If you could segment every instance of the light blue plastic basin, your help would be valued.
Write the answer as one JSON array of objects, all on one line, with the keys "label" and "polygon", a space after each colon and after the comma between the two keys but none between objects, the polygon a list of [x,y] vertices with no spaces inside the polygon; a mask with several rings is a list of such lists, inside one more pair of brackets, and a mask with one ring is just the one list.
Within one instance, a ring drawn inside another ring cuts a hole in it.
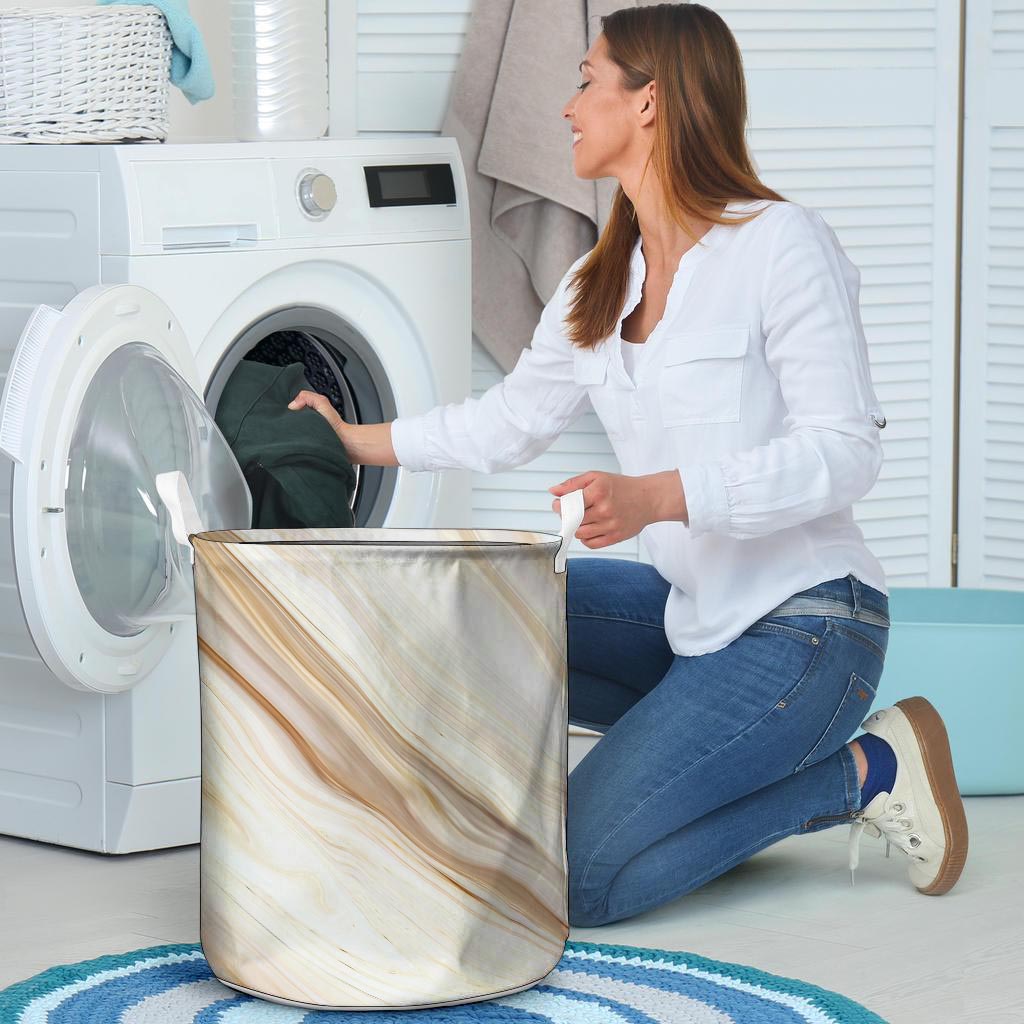
[{"label": "light blue plastic basin", "polygon": [[928,699],[942,715],[949,735],[956,775],[962,795],[1024,794],[1024,643],[1024,592],[965,588],[891,588],[889,600],[891,627],[882,676],[872,711],[886,707],[907,696],[920,695]]}]

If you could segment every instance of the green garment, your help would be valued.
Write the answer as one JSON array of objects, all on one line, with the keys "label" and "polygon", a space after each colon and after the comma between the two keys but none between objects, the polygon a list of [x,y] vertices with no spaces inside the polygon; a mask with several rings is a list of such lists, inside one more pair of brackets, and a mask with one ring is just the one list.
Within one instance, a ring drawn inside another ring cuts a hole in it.
[{"label": "green garment", "polygon": [[238,460],[253,497],[253,528],[354,527],[354,517],[349,504],[355,487],[355,472],[336,433],[320,413],[309,407],[297,411],[286,408],[300,390],[309,389],[302,363],[275,366],[243,359],[227,382],[214,418]]}]

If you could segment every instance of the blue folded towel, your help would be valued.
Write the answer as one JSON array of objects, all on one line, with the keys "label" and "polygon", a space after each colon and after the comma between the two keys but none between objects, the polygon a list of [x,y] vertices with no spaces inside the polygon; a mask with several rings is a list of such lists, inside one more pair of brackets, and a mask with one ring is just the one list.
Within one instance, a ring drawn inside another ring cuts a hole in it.
[{"label": "blue folded towel", "polygon": [[213,96],[215,87],[211,67],[201,35],[190,14],[187,0],[98,0],[99,5],[118,4],[142,4],[157,7],[165,16],[173,43],[170,78],[172,83],[179,87],[192,104]]}]

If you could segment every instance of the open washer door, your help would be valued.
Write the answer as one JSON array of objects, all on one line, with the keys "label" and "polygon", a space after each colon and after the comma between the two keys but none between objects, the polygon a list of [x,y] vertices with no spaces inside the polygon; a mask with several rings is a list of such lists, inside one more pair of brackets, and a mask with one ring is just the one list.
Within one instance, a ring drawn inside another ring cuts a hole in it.
[{"label": "open washer door", "polygon": [[86,288],[60,311],[41,305],[33,312],[17,346],[0,403],[0,448],[14,460],[11,513],[17,581],[23,610],[38,652],[55,675],[73,688],[102,693],[121,692],[141,682],[173,642],[174,623],[195,615],[189,548],[174,539],[170,514],[157,492],[156,475],[177,470],[185,475],[204,529],[245,529],[251,525],[251,497],[237,460],[204,405],[192,352],[172,312],[155,294],[133,285],[115,285]]}]

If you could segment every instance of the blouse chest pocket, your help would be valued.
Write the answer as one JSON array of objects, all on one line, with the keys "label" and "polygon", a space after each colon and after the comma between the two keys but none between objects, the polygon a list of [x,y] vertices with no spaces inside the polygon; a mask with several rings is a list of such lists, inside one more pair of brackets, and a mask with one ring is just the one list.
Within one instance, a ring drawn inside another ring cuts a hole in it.
[{"label": "blouse chest pocket", "polygon": [[666,340],[664,367],[657,382],[663,426],[671,426],[736,422],[740,420],[744,363],[749,341],[749,326],[744,324],[674,334]]},{"label": "blouse chest pocket", "polygon": [[609,355],[606,343],[602,343],[597,349],[576,349],[573,354],[573,378],[575,383],[586,387],[592,406],[610,439],[617,439],[622,437],[621,417],[614,389],[608,386],[607,379],[609,363]]}]

